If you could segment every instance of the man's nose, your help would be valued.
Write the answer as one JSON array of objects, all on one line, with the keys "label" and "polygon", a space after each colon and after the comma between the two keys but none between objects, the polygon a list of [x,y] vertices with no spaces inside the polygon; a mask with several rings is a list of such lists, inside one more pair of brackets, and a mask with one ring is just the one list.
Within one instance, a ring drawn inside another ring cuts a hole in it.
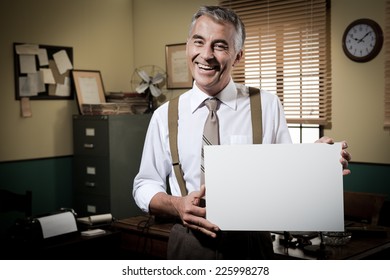
[{"label": "man's nose", "polygon": [[206,60],[210,60],[210,59],[214,58],[214,51],[212,47],[210,46],[204,46],[206,47],[202,49],[202,53],[201,54],[202,58]]}]

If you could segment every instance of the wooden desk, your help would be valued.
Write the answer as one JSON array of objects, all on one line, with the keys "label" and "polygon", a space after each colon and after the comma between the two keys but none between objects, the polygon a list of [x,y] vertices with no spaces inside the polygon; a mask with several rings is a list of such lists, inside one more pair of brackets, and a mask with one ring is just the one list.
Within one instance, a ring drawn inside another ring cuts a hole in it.
[{"label": "wooden desk", "polygon": [[[339,260],[344,259],[348,260],[367,259],[390,259],[390,240],[389,233],[385,233],[378,235],[361,234],[353,232],[350,242],[342,246],[325,246],[324,251],[309,251],[298,248],[289,248],[288,251],[280,241],[284,237],[279,234],[275,234],[274,249],[276,259],[322,259]],[[317,237],[311,240],[314,249],[319,249],[320,242],[320,238]]]},{"label": "wooden desk", "polygon": [[114,222],[112,226],[116,231],[122,231],[121,244],[121,249],[123,253],[123,257],[130,259],[166,259],[167,245],[169,236],[173,223],[156,223],[152,217],[148,216],[138,216],[119,220]]},{"label": "wooden desk", "polygon": [[106,230],[106,233],[101,235],[88,237],[82,236],[77,232],[60,236],[52,237],[48,239],[40,240],[21,240],[23,239],[10,241],[6,244],[1,243],[0,259],[17,260],[21,259],[34,260],[42,260],[46,259],[57,260],[82,260],[115,259],[121,258],[120,244],[121,238],[121,233],[109,230]]},{"label": "wooden desk", "polygon": [[[121,243],[121,249],[131,257],[135,258],[150,259],[165,259],[166,255],[168,238],[173,223],[154,223],[153,217],[145,216],[137,216],[116,221],[112,226],[117,230],[122,232]],[[361,235],[353,234],[350,242],[343,246],[335,247],[325,246],[325,258],[337,260],[342,259],[390,259],[390,238],[389,233],[384,235],[379,236]],[[290,248],[287,252],[284,247],[279,241],[283,236],[281,235],[272,233],[275,237],[274,245],[275,259],[317,259],[322,257],[315,254],[310,254],[299,248]],[[321,240],[317,237],[311,240],[313,245],[319,245]]]}]

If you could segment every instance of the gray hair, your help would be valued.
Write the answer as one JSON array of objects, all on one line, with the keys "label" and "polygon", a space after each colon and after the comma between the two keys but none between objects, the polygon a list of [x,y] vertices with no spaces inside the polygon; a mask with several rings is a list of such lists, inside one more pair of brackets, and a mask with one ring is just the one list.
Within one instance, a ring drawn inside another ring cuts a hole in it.
[{"label": "gray hair", "polygon": [[234,26],[236,31],[235,42],[235,51],[237,52],[243,49],[244,44],[246,36],[245,27],[243,23],[239,17],[235,12],[228,8],[217,6],[203,6],[193,15],[189,31],[189,36],[190,36],[196,21],[200,16],[206,15],[212,18],[217,22],[230,23]]}]

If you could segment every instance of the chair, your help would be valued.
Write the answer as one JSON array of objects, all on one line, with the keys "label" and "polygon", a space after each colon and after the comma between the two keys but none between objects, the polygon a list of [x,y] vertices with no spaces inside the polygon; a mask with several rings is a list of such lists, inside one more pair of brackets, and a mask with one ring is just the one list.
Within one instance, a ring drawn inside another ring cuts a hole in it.
[{"label": "chair", "polygon": [[26,191],[25,194],[20,194],[12,192],[8,190],[2,189],[0,189],[0,213],[4,213],[14,211],[24,213],[25,217],[31,217],[32,213],[32,192],[30,191]]},{"label": "chair", "polygon": [[386,195],[373,193],[357,192],[350,192],[344,191],[344,217],[348,220],[356,221],[366,223],[373,226],[377,226],[379,221],[379,217],[384,203],[385,201]]}]

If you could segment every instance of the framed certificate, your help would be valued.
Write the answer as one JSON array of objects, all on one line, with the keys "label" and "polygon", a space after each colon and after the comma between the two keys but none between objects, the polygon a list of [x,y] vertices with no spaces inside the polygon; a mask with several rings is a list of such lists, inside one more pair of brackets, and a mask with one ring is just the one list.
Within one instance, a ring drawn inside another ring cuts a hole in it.
[{"label": "framed certificate", "polygon": [[193,80],[192,75],[187,63],[186,52],[186,43],[176,44],[166,45],[166,58],[167,80],[167,89],[180,89],[191,88]]},{"label": "framed certificate", "polygon": [[101,104],[106,102],[104,87],[100,71],[96,70],[72,70],[72,76],[76,93],[80,113],[83,114],[82,108],[83,104]]}]

